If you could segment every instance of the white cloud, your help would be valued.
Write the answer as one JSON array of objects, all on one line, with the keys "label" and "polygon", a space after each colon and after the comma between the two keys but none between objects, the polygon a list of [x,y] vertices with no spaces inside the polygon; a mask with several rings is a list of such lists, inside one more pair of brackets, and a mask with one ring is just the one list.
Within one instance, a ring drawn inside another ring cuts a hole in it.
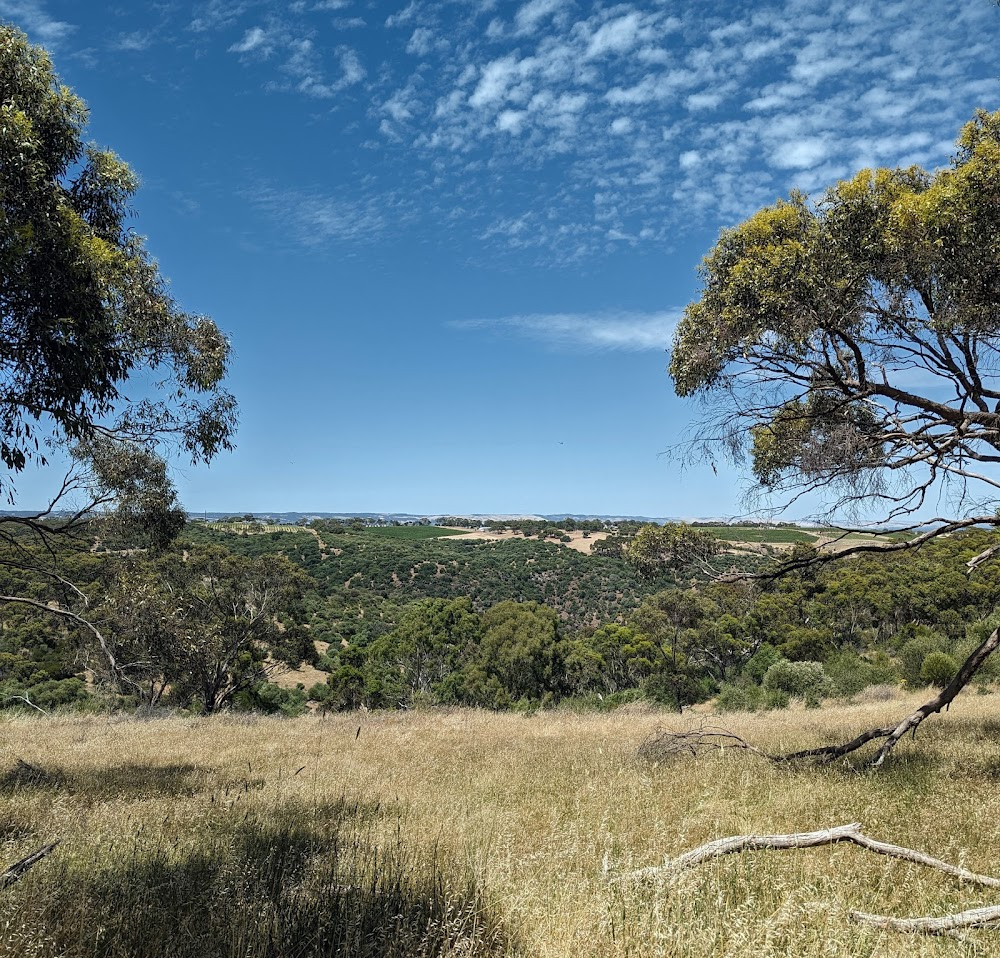
[{"label": "white cloud", "polygon": [[498,115],[496,123],[498,129],[514,134],[519,133],[524,123],[525,118],[527,115],[526,111],[508,110],[504,110]]},{"label": "white cloud", "polygon": [[591,36],[586,53],[588,57],[599,57],[614,53],[622,53],[632,49],[641,40],[649,37],[648,27],[644,26],[642,16],[637,12],[633,11],[601,25]]},{"label": "white cloud", "polygon": [[209,0],[209,2],[196,5],[196,15],[188,25],[188,29],[197,33],[203,33],[228,27],[246,12],[247,4],[241,0]]},{"label": "white cloud", "polygon": [[305,247],[317,248],[331,244],[350,246],[370,242],[382,235],[389,227],[392,218],[389,212],[393,203],[393,197],[375,198],[345,198],[321,192],[295,191],[262,186],[248,194],[249,202],[280,224],[281,234]]},{"label": "white cloud", "polygon": [[245,54],[254,51],[267,49],[267,34],[263,28],[256,26],[247,30],[241,40],[228,48],[228,51],[240,54]]},{"label": "white cloud", "polygon": [[799,140],[787,141],[778,145],[772,152],[772,161],[775,166],[784,169],[804,169],[815,166],[824,161],[829,155],[831,151],[831,144],[823,137],[808,137]]},{"label": "white cloud", "polygon": [[0,0],[0,19],[13,22],[27,33],[32,40],[54,50],[76,30],[76,26],[66,21],[58,20],[47,12],[45,3],[40,0]]},{"label": "white cloud", "polygon": [[[531,314],[510,316],[498,319],[480,319],[456,322],[451,325],[459,329],[518,334],[553,346],[582,348],[596,350],[635,351],[663,351],[669,345],[682,310],[669,310],[649,313],[626,312]],[[629,239],[622,235],[608,237],[614,239]]]},{"label": "white cloud", "polygon": [[[816,190],[862,163],[941,165],[952,151],[949,142],[974,106],[996,99],[995,58],[989,43],[1000,17],[991,4],[959,5],[943,18],[930,0],[826,3],[821,0],[764,0],[749,6],[711,0],[688,4],[682,19],[665,0],[615,0],[606,6],[569,0],[522,0],[502,6],[490,0],[395,0],[347,49],[314,14],[315,0],[284,7],[255,28],[249,12],[280,9],[275,0],[207,0],[196,9],[200,20],[222,23],[242,9],[228,42],[248,53],[246,69],[271,71],[269,87],[337,101],[372,154],[366,177],[395,182],[395,171],[406,168],[420,186],[430,224],[462,222],[490,247],[535,256],[540,264],[602,254],[614,244],[667,245],[683,225],[699,222],[711,230],[740,218],[796,186]],[[273,52],[269,67],[256,62],[265,51]]]},{"label": "white cloud", "polygon": [[679,156],[678,163],[681,169],[688,170],[692,169],[697,166],[701,161],[700,153],[696,150],[683,151]]},{"label": "white cloud", "polygon": [[531,33],[544,21],[552,16],[567,5],[567,0],[530,0],[517,11],[515,18],[516,29],[520,33]]},{"label": "white cloud", "polygon": [[712,110],[717,109],[723,102],[726,96],[720,91],[713,92],[704,92],[688,96],[685,100],[685,104],[688,110],[693,112],[705,110]]},{"label": "white cloud", "polygon": [[349,48],[341,48],[339,55],[342,74],[340,82],[341,87],[354,85],[361,82],[366,76],[366,71],[356,51]]},{"label": "white cloud", "polygon": [[406,48],[407,53],[419,56],[425,56],[433,50],[435,46],[435,39],[433,31],[425,27],[418,27],[412,34]]},{"label": "white cloud", "polygon": [[506,98],[515,82],[531,72],[536,64],[533,60],[518,60],[516,56],[511,55],[493,61],[485,65],[482,69],[480,80],[475,90],[469,98],[469,104],[476,108],[488,107]]},{"label": "white cloud", "polygon": [[151,33],[143,31],[135,31],[129,33],[121,34],[111,45],[113,49],[125,52],[141,52],[146,50],[152,45],[153,37]]},{"label": "white cloud", "polygon": [[418,6],[416,0],[412,0],[406,7],[396,13],[391,15],[386,19],[385,24],[388,27],[394,27],[404,25],[410,23],[417,16]]}]

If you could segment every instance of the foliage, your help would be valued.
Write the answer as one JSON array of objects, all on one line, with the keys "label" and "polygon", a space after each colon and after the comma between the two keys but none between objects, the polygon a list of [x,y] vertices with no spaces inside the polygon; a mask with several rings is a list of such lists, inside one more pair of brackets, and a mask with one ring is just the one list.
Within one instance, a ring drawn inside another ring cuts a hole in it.
[{"label": "foliage", "polygon": [[823,695],[828,689],[828,681],[821,662],[779,660],[770,666],[764,676],[762,684],[765,690],[770,691],[785,692],[789,697],[805,698],[811,695]]},{"label": "foliage", "polygon": [[941,687],[946,686],[956,675],[959,665],[953,657],[944,652],[938,651],[933,651],[926,656],[921,664],[920,677],[925,684]]},{"label": "foliage", "polygon": [[214,713],[242,693],[261,704],[261,685],[271,668],[269,653],[297,664],[311,656],[311,648],[300,640],[293,620],[306,577],[281,555],[251,559],[208,548],[170,552],[152,559],[133,555],[108,558],[97,620],[105,637],[99,649],[92,648],[91,663],[106,680],[153,706],[166,692],[174,703]]},{"label": "foliage", "polygon": [[[86,105],[56,78],[49,56],[13,27],[0,24],[0,375],[4,386],[0,400],[0,458],[12,475],[31,462],[46,462],[46,437],[61,443],[117,439],[142,446],[168,435],[195,460],[206,460],[230,446],[235,407],[231,396],[220,388],[229,356],[229,343],[210,320],[182,312],[172,300],[157,267],[134,232],[123,224],[138,183],[136,175],[114,154],[84,143]],[[129,377],[145,371],[162,384],[160,393],[131,403],[120,388]],[[10,477],[0,479],[0,490],[13,501],[13,485]]]},{"label": "foliage", "polygon": [[463,534],[461,530],[445,528],[438,526],[408,525],[395,525],[391,526],[373,526],[367,529],[367,534],[385,538],[411,541],[446,537]]},{"label": "foliage", "polygon": [[222,544],[233,551],[252,556],[281,551],[312,575],[323,598],[323,608],[314,621],[314,638],[328,640],[354,637],[359,631],[372,638],[393,627],[399,608],[410,602],[426,598],[452,599],[469,596],[479,612],[505,600],[543,603],[556,610],[569,627],[581,629],[619,620],[657,587],[663,587],[671,582],[667,577],[654,585],[642,579],[620,559],[590,556],[549,543],[520,539],[492,541],[439,538],[413,541],[376,537],[371,531],[328,533],[325,523],[319,533],[327,548],[322,547],[314,536],[300,534],[272,534],[247,537],[225,537],[199,523],[191,523],[185,535],[191,541]]},{"label": "foliage", "polygon": [[[1000,186],[1000,114],[978,113],[962,131],[951,167],[931,174],[917,168],[865,170],[831,188],[813,205],[800,193],[764,209],[722,236],[702,265],[703,291],[677,327],[670,368],[679,395],[700,395],[719,403],[700,436],[711,445],[720,442],[739,459],[749,457],[755,477],[765,489],[820,488],[836,491],[835,505],[883,507],[886,518],[912,513],[937,481],[982,481],[977,464],[997,455],[1000,396],[988,375],[1000,344],[995,318],[1000,301],[1000,211],[993,199]],[[990,511],[977,519],[991,523]]]},{"label": "foliage", "polygon": [[707,531],[683,523],[677,524],[668,523],[663,525],[648,524],[643,526],[622,550],[623,557],[642,575],[652,579],[665,572],[674,571],[704,562],[721,552],[721,543]]},{"label": "foliage", "polygon": [[[998,528],[1000,515],[993,504],[1000,486],[991,469],[1000,458],[1000,395],[993,375],[1000,350],[1000,203],[1000,113],[977,112],[961,132],[951,166],[931,174],[919,168],[865,170],[827,190],[816,203],[797,192],[724,232],[701,266],[703,286],[699,299],[688,306],[675,334],[670,369],[678,395],[702,397],[711,408],[696,440],[696,451],[710,456],[720,448],[740,463],[748,461],[759,491],[784,493],[786,504],[809,491],[822,490],[831,512],[874,512],[883,524],[906,517],[914,522],[912,538],[886,542],[859,542],[843,551],[855,554],[875,550],[911,551],[944,534],[979,526]],[[838,758],[875,739],[882,740],[872,764],[881,765],[905,733],[948,706],[1000,645],[1000,630],[995,630],[970,652],[942,692],[886,731],[878,728],[826,754]],[[785,644],[786,655],[802,659],[830,651],[831,637],[811,626]],[[917,532],[916,515],[934,498],[949,501],[954,514],[937,518]],[[938,681],[949,671],[944,649],[937,649],[927,672]],[[904,647],[907,680],[922,680],[915,649]],[[967,563],[973,570],[1000,553],[1000,545],[993,543]],[[788,563],[785,570],[800,569],[815,561],[816,555]],[[947,628],[962,628],[957,615]]]}]

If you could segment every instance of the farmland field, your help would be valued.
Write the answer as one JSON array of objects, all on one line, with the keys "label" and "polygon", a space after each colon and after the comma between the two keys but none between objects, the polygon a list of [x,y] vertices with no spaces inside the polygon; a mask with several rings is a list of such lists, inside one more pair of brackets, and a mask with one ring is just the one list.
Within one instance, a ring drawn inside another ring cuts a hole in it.
[{"label": "farmland field", "polygon": [[[989,873],[996,870],[1000,840],[998,698],[969,696],[901,746],[890,767],[875,775],[842,768],[782,768],[733,750],[657,764],[638,760],[636,747],[663,722],[689,726],[705,718],[640,711],[597,716],[555,711],[526,716],[463,710],[398,713],[353,713],[288,720],[248,716],[122,721],[104,716],[15,718],[4,721],[0,810],[4,861],[12,862],[57,837],[63,844],[6,892],[0,956],[71,956],[416,955],[635,956],[983,956],[996,954],[996,931],[969,932],[964,941],[906,937],[850,923],[851,908],[905,917],[995,904],[1000,895],[958,883],[940,873],[844,846],[730,856],[682,873],[637,882],[626,875],[721,835],[811,830],[861,820],[866,833]],[[912,699],[726,718],[733,729],[767,748],[787,749],[823,743],[901,714]]]},{"label": "farmland field", "polygon": [[780,544],[795,543],[806,543],[811,544],[817,541],[817,535],[795,528],[781,528],[746,526],[698,526],[699,530],[709,533],[724,541]]},{"label": "farmland field", "polygon": [[421,526],[375,526],[365,529],[366,534],[378,536],[391,539],[407,541],[415,541],[467,534],[468,530],[462,529],[454,529],[436,526]]}]

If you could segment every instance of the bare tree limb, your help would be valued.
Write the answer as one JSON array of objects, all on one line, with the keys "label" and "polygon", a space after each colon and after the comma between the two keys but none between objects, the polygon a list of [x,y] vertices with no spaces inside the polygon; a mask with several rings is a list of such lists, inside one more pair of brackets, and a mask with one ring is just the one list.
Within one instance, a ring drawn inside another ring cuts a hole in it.
[{"label": "bare tree limb", "polygon": [[12,865],[0,874],[0,890],[5,889],[19,880],[39,861],[50,854],[59,844],[58,840],[44,846],[35,852]]},{"label": "bare tree limb", "polygon": [[[639,869],[616,877],[615,881],[635,881],[671,875],[726,855],[756,850],[784,850],[817,847],[847,842],[881,855],[926,866],[953,876],[962,882],[989,887],[1000,887],[1000,878],[975,873],[912,849],[876,840],[863,834],[859,822],[811,832],[762,835],[738,835],[713,840],[656,866]],[[1000,924],[1000,906],[987,906],[937,917],[925,916],[903,919],[851,910],[848,915],[852,921],[899,932],[937,935],[953,933],[957,930],[988,927]]]},{"label": "bare tree limb", "polygon": [[971,884],[1000,888],[1000,878],[974,873],[967,869],[947,863],[919,851],[873,839],[863,834],[860,823],[851,823],[811,832],[761,835],[739,835],[713,840],[672,859],[668,859],[661,865],[644,868],[622,875],[620,879],[641,879],[684,870],[722,856],[756,850],[783,850],[815,847],[847,842],[885,856],[912,862],[936,869]]},{"label": "bare tree limb", "polygon": [[100,630],[92,623],[86,619],[70,611],[53,604],[48,604],[27,597],[6,595],[0,595],[0,603],[9,603],[24,604],[63,618],[91,632],[97,640],[108,662],[112,674],[122,676],[122,671],[112,650]]},{"label": "bare tree limb", "polygon": [[976,674],[1000,644],[1000,629],[996,629],[966,658],[949,684],[936,695],[896,724],[868,729],[847,742],[797,751],[785,754],[773,754],[752,745],[738,735],[720,727],[705,726],[692,730],[678,731],[660,727],[640,746],[639,756],[652,760],[666,759],[683,754],[695,754],[706,749],[738,748],[777,763],[816,759],[825,764],[855,752],[870,742],[881,739],[882,743],[869,765],[874,768],[883,765],[894,748],[907,732],[913,732],[929,716],[946,709]]},{"label": "bare tree limb", "polygon": [[930,715],[938,712],[947,707],[974,676],[1000,643],[1000,629],[996,629],[964,661],[953,679],[939,694],[906,717],[885,739],[872,763],[873,768],[882,765],[896,744],[908,731],[915,730],[920,723]]},{"label": "bare tree limb", "polygon": [[987,906],[935,918],[925,917],[902,919],[852,910],[849,914],[852,921],[901,932],[939,935],[952,933],[957,930],[988,927],[1000,922],[1000,906]]},{"label": "bare tree limb", "polygon": [[5,703],[17,700],[22,701],[33,709],[34,709],[43,714],[48,714],[45,709],[41,708],[31,701],[26,693],[22,695],[11,695],[4,699],[4,703]]}]

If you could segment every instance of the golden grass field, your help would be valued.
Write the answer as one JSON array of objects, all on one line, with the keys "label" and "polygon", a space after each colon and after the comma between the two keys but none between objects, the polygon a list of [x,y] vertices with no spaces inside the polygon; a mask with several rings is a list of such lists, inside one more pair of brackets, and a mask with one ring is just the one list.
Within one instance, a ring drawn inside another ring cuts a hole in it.
[{"label": "golden grass field", "polygon": [[[901,745],[889,767],[875,774],[839,767],[792,769],[730,750],[656,765],[637,760],[636,747],[662,723],[688,727],[707,717],[622,711],[600,716],[548,711],[531,716],[465,711],[352,714],[281,719],[235,715],[210,718],[27,717],[4,719],[0,736],[0,857],[9,864],[55,837],[63,844],[2,896],[0,955],[43,956],[418,954],[573,956],[888,956],[1000,954],[1000,931],[973,931],[960,940],[910,937],[853,925],[848,908],[906,916],[943,913],[1000,902],[1000,893],[960,886],[946,875],[846,846],[729,856],[676,876],[638,883],[614,878],[727,834],[804,831],[860,820],[868,834],[986,873],[1000,873],[1000,696],[968,694]],[[832,741],[903,713],[919,699],[713,718],[755,742],[778,751]],[[17,767],[18,759],[37,767],[45,777]]]}]

